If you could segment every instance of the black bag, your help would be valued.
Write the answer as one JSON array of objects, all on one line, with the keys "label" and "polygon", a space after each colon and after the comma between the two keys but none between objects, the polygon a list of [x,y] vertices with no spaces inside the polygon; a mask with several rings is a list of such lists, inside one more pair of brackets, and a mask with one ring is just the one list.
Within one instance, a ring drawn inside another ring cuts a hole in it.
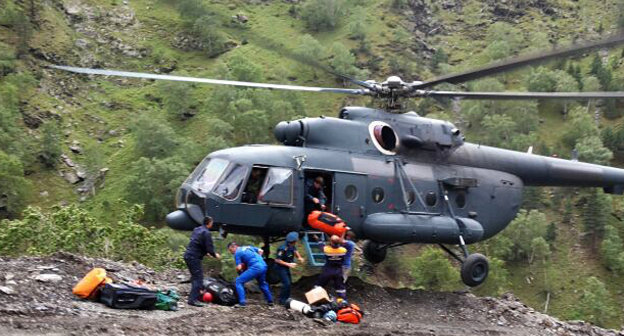
[{"label": "black bag", "polygon": [[213,303],[221,305],[232,306],[238,303],[238,297],[234,286],[230,283],[224,280],[210,277],[208,277],[203,280],[203,284],[204,290],[211,293],[213,298],[212,301]]},{"label": "black bag", "polygon": [[141,287],[137,287],[124,284],[105,284],[101,291],[100,301],[108,306],[108,307],[120,309],[154,309],[157,301],[157,292]]}]

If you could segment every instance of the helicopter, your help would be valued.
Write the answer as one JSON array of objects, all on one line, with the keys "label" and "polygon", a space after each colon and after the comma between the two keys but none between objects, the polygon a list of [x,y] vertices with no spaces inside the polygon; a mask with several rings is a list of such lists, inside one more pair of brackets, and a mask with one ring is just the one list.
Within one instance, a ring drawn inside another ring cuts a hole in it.
[{"label": "helicopter", "polygon": [[[624,170],[610,167],[468,143],[459,129],[450,122],[420,116],[416,113],[401,110],[401,100],[422,97],[465,99],[623,99],[624,92],[479,92],[437,91],[430,88],[443,83],[458,84],[558,58],[581,54],[594,49],[611,47],[624,43],[624,32],[597,41],[515,58],[476,69],[447,75],[426,81],[404,82],[399,76],[390,76],[384,81],[363,81],[340,75],[360,88],[333,88],[247,82],[52,65],[56,69],[82,74],[166,80],[257,88],[370,96],[384,103],[382,108],[348,106],[341,109],[337,117],[306,118],[278,123],[274,130],[275,139],[282,145],[248,145],[224,149],[208,154],[181,185],[176,196],[176,210],[166,216],[167,225],[176,230],[193,230],[208,215],[214,219],[214,230],[226,233],[262,236],[267,247],[273,237],[283,237],[290,231],[304,232],[310,230],[306,225],[305,197],[307,182],[320,176],[327,182],[324,187],[328,211],[340,216],[364,243],[364,257],[374,263],[383,262],[389,248],[412,243],[437,244],[461,264],[461,279],[467,286],[477,286],[485,281],[489,270],[488,259],[480,253],[469,253],[467,246],[494,236],[508,226],[521,208],[523,186],[601,187],[607,193],[622,195],[624,191]],[[251,186],[259,177],[262,185],[256,190]]]}]

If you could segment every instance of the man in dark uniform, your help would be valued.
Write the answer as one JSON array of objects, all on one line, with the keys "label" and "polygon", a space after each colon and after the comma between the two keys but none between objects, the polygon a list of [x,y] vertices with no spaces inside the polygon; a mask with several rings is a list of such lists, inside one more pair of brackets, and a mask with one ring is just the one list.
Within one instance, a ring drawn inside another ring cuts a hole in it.
[{"label": "man in dark uniform", "polygon": [[190,241],[184,254],[184,259],[191,275],[191,289],[187,303],[191,305],[200,307],[205,305],[199,301],[200,291],[203,281],[202,259],[205,255],[209,255],[220,260],[220,255],[214,251],[214,246],[210,230],[213,225],[213,219],[207,215],[204,219],[204,225],[199,226],[194,229],[191,236]]},{"label": "man in dark uniform", "polygon": [[323,251],[326,258],[326,262],[319,277],[314,285],[324,287],[330,282],[332,282],[337,295],[346,300],[346,288],[343,276],[343,267],[345,256],[347,252],[346,248],[342,246],[342,239],[336,235],[332,235],[330,239],[330,244],[323,247]]},{"label": "man in dark uniform", "polygon": [[282,286],[280,292],[279,302],[282,306],[285,304],[287,299],[290,298],[290,291],[292,280],[290,272],[290,268],[294,268],[298,265],[294,262],[294,258],[297,257],[298,261],[303,264],[304,260],[296,249],[296,243],[298,240],[298,232],[289,232],[286,237],[286,242],[277,249],[275,261],[275,272],[279,275]]},{"label": "man in dark uniform", "polygon": [[317,176],[312,183],[306,186],[305,207],[306,215],[314,210],[318,210],[325,211],[327,198],[323,190],[324,182],[323,177]]}]

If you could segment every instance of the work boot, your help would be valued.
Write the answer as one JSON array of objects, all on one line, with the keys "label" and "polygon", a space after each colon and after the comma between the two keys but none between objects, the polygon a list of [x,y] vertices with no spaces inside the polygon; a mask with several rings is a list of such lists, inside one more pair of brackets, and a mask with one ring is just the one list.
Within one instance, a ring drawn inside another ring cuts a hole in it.
[{"label": "work boot", "polygon": [[207,305],[201,302],[196,300],[197,301],[187,302],[187,303],[192,306],[199,307],[203,307]]},{"label": "work boot", "polygon": [[273,308],[274,307],[274,303],[271,301],[272,302],[267,302],[267,305],[269,308]]}]

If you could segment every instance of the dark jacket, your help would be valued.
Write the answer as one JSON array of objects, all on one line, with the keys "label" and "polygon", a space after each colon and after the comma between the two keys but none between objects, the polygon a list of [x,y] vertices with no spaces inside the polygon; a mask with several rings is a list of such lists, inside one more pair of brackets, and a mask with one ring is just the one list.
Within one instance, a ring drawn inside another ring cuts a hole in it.
[{"label": "dark jacket", "polygon": [[187,257],[203,258],[207,253],[214,257],[216,256],[214,249],[214,245],[210,231],[205,225],[201,225],[193,230],[191,237],[184,256]]},{"label": "dark jacket", "polygon": [[[305,204],[306,214],[318,208],[314,202],[313,203],[313,198],[318,198],[320,205],[326,205],[327,198],[323,191],[322,187],[317,189],[314,185],[313,181],[307,183],[306,188]],[[317,209],[320,210],[320,207]]]}]

